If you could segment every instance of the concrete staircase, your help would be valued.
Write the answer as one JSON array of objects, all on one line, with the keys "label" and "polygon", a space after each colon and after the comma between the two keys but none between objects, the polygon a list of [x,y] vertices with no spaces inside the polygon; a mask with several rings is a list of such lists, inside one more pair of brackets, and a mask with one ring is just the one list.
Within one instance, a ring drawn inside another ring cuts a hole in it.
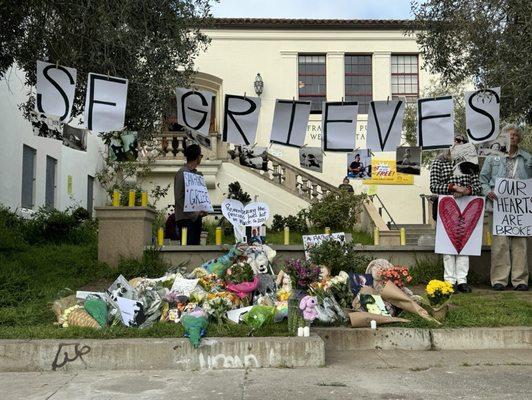
[{"label": "concrete staircase", "polygon": [[418,245],[420,239],[422,238],[423,244],[433,244],[435,239],[435,228],[428,224],[397,224],[398,229],[405,228],[406,232],[406,245]]}]

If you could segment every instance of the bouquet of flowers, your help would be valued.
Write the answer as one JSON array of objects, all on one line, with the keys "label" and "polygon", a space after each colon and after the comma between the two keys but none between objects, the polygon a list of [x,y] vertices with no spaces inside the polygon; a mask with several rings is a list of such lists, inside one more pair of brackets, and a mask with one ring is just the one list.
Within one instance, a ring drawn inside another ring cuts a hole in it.
[{"label": "bouquet of flowers", "polygon": [[340,271],[339,275],[333,277],[328,281],[326,286],[328,290],[342,308],[350,308],[353,300],[353,296],[350,290],[348,279],[349,279],[349,275],[345,271]]},{"label": "bouquet of flowers", "polygon": [[451,283],[445,281],[435,280],[431,280],[427,285],[425,290],[430,303],[433,306],[439,306],[443,304],[448,301],[454,291]]},{"label": "bouquet of flowers", "polygon": [[400,288],[402,288],[413,280],[409,272],[408,267],[404,266],[392,266],[392,267],[381,269],[377,271],[378,280],[380,280],[384,285],[389,281],[390,281]]},{"label": "bouquet of flowers", "polygon": [[254,275],[253,270],[250,264],[246,262],[240,262],[232,265],[226,272],[226,280],[228,281],[226,285],[226,289],[234,293],[241,299],[242,299],[252,292],[258,287],[259,281],[258,277]]},{"label": "bouquet of flowers", "polygon": [[286,261],[284,271],[286,274],[290,276],[293,286],[304,290],[308,289],[311,283],[315,282],[319,280],[319,276],[321,271],[319,267],[313,264],[308,261],[303,261],[299,259],[290,259]]},{"label": "bouquet of flowers", "polygon": [[226,296],[213,296],[207,299],[203,304],[203,308],[205,312],[216,320],[218,324],[222,324],[224,319],[227,312],[233,308],[233,304],[230,299]]}]

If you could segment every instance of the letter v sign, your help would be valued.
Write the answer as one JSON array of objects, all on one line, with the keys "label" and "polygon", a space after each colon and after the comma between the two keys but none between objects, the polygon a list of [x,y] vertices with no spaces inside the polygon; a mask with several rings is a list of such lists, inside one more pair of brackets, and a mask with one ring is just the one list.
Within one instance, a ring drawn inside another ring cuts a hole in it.
[{"label": "letter v sign", "polygon": [[[401,137],[402,123],[404,112],[404,102],[400,100],[398,101],[375,101],[370,102],[371,113],[369,115],[366,147],[376,151],[395,151],[400,144]],[[384,126],[387,132],[383,135]]]}]

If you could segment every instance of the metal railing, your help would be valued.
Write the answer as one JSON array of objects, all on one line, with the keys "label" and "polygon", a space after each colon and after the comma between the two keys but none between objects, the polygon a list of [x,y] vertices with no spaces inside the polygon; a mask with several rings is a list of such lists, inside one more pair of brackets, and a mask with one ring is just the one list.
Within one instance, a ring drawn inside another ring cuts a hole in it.
[{"label": "metal railing", "polygon": [[389,221],[387,225],[391,229],[390,225],[392,225],[393,226],[395,230],[400,230],[399,229],[396,223],[388,210],[378,195],[379,194],[375,194],[368,196],[373,203],[375,197],[379,202],[381,207],[378,207],[379,213],[382,218],[382,211],[383,209],[386,213],[390,221]]}]

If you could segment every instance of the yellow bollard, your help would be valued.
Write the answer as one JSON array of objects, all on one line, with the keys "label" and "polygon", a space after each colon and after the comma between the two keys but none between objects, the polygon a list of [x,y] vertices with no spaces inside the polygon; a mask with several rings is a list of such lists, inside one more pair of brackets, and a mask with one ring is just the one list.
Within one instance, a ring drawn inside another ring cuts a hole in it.
[{"label": "yellow bollard", "polygon": [[400,244],[401,246],[405,246],[406,244],[406,230],[403,226],[401,229],[400,227]]},{"label": "yellow bollard", "polygon": [[188,229],[187,227],[183,227],[181,231],[181,245],[183,246],[187,246],[187,241]]},{"label": "yellow bollard", "polygon": [[141,205],[142,207],[146,207],[148,204],[148,196],[147,192],[143,191],[141,195]]},{"label": "yellow bollard", "polygon": [[164,242],[164,229],[161,227],[159,227],[157,233],[157,245],[160,247],[162,247]]},{"label": "yellow bollard", "polygon": [[216,227],[215,236],[215,241],[216,245],[220,246],[222,243],[222,228],[220,227]]},{"label": "yellow bollard", "polygon": [[486,232],[486,243],[488,246],[492,246],[492,236],[491,232],[487,231]]},{"label": "yellow bollard", "polygon": [[119,207],[120,205],[120,193],[118,190],[114,190],[113,193],[112,201],[112,205],[115,207]]},{"label": "yellow bollard", "polygon": [[284,245],[289,245],[290,243],[290,228],[287,226],[285,226],[284,229]]},{"label": "yellow bollard", "polygon": [[330,235],[331,234],[331,230],[330,227],[325,227],[325,231],[323,232],[327,235]]},{"label": "yellow bollard", "polygon": [[129,197],[128,206],[130,207],[134,207],[135,205],[135,191],[131,190],[129,192]]},{"label": "yellow bollard", "polygon": [[380,235],[379,231],[377,227],[375,227],[374,230],[374,245],[377,246],[379,245],[380,239]]}]

